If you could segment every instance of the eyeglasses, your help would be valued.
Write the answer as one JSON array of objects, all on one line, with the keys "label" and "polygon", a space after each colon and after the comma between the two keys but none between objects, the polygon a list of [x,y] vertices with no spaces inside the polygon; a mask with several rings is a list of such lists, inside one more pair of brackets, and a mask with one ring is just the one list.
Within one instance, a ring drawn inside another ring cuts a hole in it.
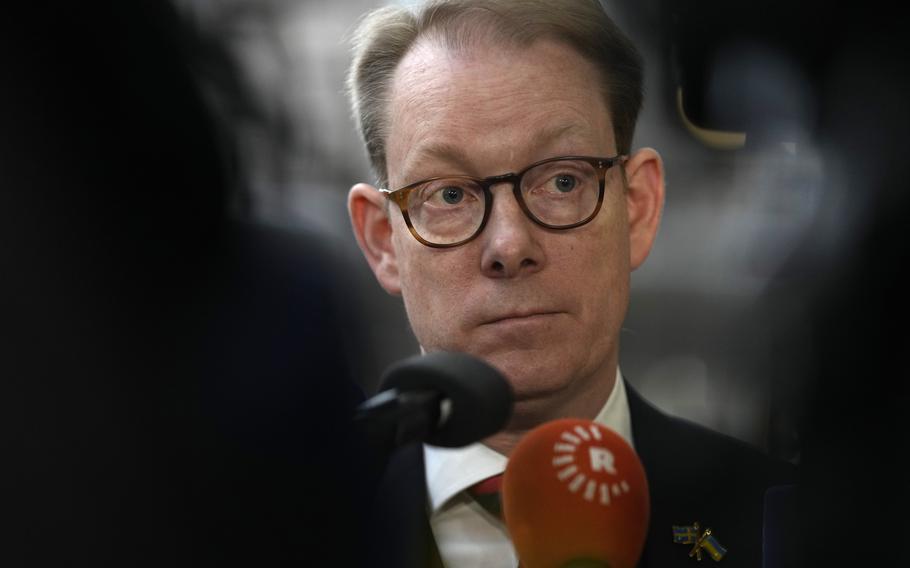
[{"label": "eyeglasses", "polygon": [[517,173],[510,173],[484,178],[465,176],[442,176],[416,182],[395,190],[379,189],[398,205],[411,234],[424,245],[437,248],[450,248],[469,242],[481,233],[489,217],[493,201],[492,186],[503,183],[511,183],[516,201],[527,217],[537,224],[548,229],[565,230],[581,226],[593,220],[600,210],[603,202],[606,172],[613,166],[629,159],[625,154],[607,158],[576,156],[556,157],[534,163]]}]

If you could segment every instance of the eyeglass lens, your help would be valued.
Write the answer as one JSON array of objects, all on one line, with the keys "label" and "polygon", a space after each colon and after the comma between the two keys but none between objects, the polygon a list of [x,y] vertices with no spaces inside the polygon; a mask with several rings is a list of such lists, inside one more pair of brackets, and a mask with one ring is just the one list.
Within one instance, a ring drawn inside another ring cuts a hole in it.
[{"label": "eyeglass lens", "polygon": [[[578,160],[561,160],[540,164],[526,171],[521,178],[520,193],[527,209],[537,221],[556,228],[574,225],[590,217],[597,207],[600,189],[598,172],[592,164]],[[453,177],[429,181],[410,192],[407,208],[413,229],[425,240],[434,244],[445,245],[462,241],[473,236],[482,223],[487,205],[484,189],[476,180],[460,177]]]}]

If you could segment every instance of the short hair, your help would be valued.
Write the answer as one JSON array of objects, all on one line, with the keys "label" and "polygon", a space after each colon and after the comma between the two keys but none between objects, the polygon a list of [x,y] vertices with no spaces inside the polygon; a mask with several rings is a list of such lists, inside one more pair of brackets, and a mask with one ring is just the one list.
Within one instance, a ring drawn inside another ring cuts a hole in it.
[{"label": "short hair", "polygon": [[387,6],[368,13],[361,21],[352,38],[353,59],[347,78],[347,87],[353,114],[363,138],[371,165],[381,186],[387,186],[389,176],[386,161],[387,110],[392,79],[398,65],[418,40],[428,36],[442,42],[445,47],[454,51],[468,50],[480,41],[487,40],[503,45],[525,47],[540,39],[556,40],[568,45],[592,63],[600,71],[606,105],[611,115],[618,152],[624,154],[630,152],[636,121],[643,102],[643,65],[641,56],[632,42],[607,15],[597,0],[431,0],[413,11],[400,6]]}]

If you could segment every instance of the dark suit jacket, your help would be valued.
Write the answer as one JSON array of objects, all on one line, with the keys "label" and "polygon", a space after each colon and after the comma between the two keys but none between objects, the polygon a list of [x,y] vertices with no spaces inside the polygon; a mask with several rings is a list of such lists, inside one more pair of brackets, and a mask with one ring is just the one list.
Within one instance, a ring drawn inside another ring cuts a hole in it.
[{"label": "dark suit jacket", "polygon": [[[651,500],[650,526],[639,568],[692,567],[695,560],[687,556],[691,546],[672,543],[672,526],[699,523],[702,528],[711,528],[717,539],[729,552],[719,565],[723,568],[762,567],[763,497],[768,487],[795,483],[795,468],[788,463],[775,461],[745,443],[681,419],[669,416],[648,403],[627,382],[626,386],[635,448],[647,473]],[[427,500],[421,447],[415,445],[401,449],[391,460],[377,496],[374,539],[367,554],[366,563],[379,566],[441,566],[427,519]],[[715,563],[709,557],[702,562]]]}]

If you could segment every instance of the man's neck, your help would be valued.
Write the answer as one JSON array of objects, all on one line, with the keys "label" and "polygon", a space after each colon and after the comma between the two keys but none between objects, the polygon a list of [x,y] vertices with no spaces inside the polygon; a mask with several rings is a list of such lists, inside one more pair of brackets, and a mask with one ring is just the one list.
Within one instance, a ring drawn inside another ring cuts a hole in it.
[{"label": "man's neck", "polygon": [[589,389],[583,397],[574,397],[564,404],[556,405],[551,403],[544,405],[539,400],[531,401],[520,401],[516,402],[512,417],[505,429],[483,440],[482,443],[497,452],[508,457],[513,449],[528,431],[546,422],[562,418],[577,418],[593,420],[603,407],[614,388],[617,375],[614,371],[609,377],[598,384],[598,388],[593,392]]}]

